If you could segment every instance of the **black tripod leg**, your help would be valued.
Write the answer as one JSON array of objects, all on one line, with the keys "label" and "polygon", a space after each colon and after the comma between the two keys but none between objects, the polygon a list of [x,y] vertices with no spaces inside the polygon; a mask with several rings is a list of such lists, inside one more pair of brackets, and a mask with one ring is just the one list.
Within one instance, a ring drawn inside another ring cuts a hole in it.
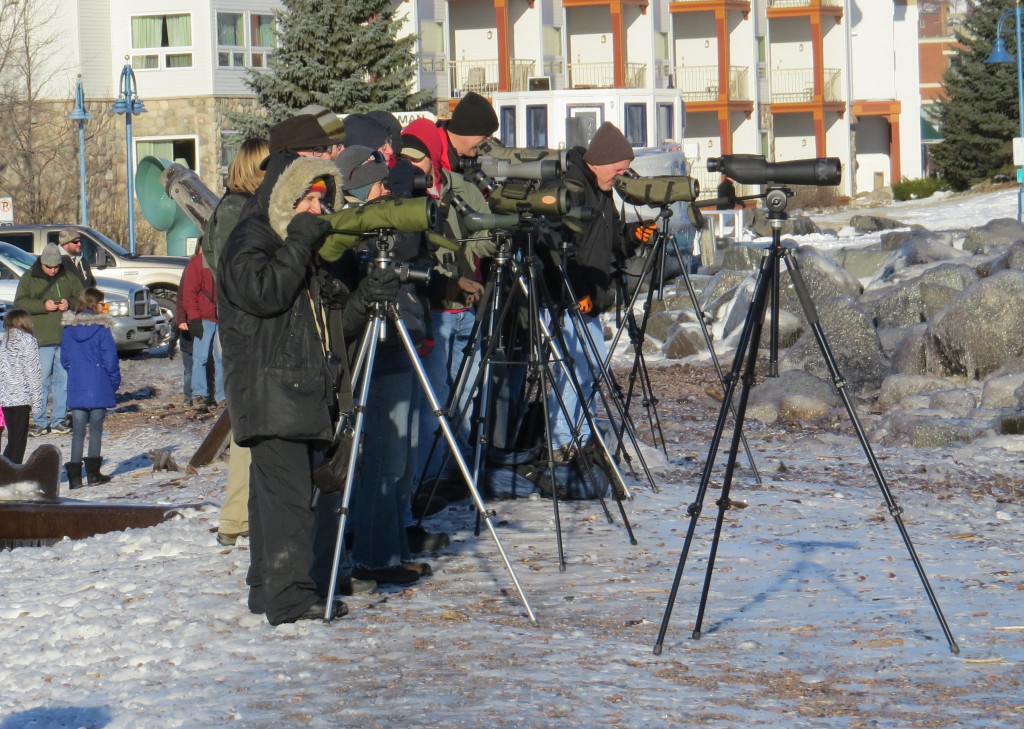
[{"label": "black tripod leg", "polygon": [[[687,509],[690,520],[665,611],[653,651],[655,655],[660,655],[694,535],[696,526],[710,482],[713,468],[729,414],[732,410],[733,397],[747,358],[756,361],[757,347],[763,322],[765,302],[773,279],[777,274],[778,260],[775,251],[771,250],[763,257],[754,296],[746,317],[737,347],[729,377],[725,381],[725,391],[695,500]],[[742,430],[737,427],[734,431],[734,442],[736,434]],[[747,367],[752,370],[753,362]]]},{"label": "black tripod leg", "polygon": [[834,386],[843,402],[882,494],[889,512],[896,524],[952,652],[958,654],[959,648],[946,621],[902,519],[902,509],[895,500],[878,463],[846,388],[846,382],[842,376],[821,326],[814,303],[810,296],[795,257],[790,249],[785,249],[783,255],[802,308],[822,354]]}]

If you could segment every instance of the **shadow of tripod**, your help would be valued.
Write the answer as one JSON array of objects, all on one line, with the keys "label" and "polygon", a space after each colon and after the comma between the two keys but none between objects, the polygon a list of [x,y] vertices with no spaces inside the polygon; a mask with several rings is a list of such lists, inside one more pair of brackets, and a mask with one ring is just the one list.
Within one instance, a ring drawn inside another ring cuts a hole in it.
[{"label": "shadow of tripod", "polygon": [[[782,225],[787,218],[786,209],[787,198],[793,194],[788,188],[769,183],[764,197],[772,230],[772,242],[762,259],[754,295],[743,326],[719,415],[695,500],[687,509],[690,521],[653,653],[660,655],[696,527],[711,479],[712,472],[737,386],[741,385],[730,447],[719,498],[716,502],[718,510],[692,638],[699,639],[725,514],[731,507],[730,492],[749,394],[754,381],[757,354],[768,301],[772,299],[772,355],[774,359],[777,342],[779,263],[784,259],[803,311],[821,352],[832,382],[843,402],[882,494],[889,512],[896,524],[952,652],[958,654],[959,649],[951,633],[902,519],[902,510],[893,496],[861,424],[819,321],[817,311],[791,249],[783,246],[780,241]],[[838,159],[835,182],[817,182],[813,184],[838,184]],[[763,184],[755,178],[750,184]],[[729,175],[743,181],[738,174]]]}]

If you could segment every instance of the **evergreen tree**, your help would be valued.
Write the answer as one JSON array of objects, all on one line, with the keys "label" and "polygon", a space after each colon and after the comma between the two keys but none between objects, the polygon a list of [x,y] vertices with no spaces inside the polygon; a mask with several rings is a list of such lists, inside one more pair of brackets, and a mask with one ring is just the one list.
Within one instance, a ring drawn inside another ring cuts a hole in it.
[{"label": "evergreen tree", "polygon": [[[940,174],[948,180],[955,189],[964,189],[990,175],[1012,161],[1012,138],[1019,135],[1017,63],[985,63],[993,50],[998,20],[1003,13],[1014,8],[1015,0],[971,0],[962,30],[956,32],[956,39],[964,48],[950,60],[950,65],[943,77],[943,85],[947,98],[935,105],[932,116],[945,140],[934,147],[933,160]],[[1010,54],[1015,57],[1016,36],[1013,15],[1004,22],[1004,41]]]},{"label": "evergreen tree", "polygon": [[401,25],[394,17],[392,0],[347,0],[327,4],[319,0],[282,0],[284,8],[275,12],[278,30],[276,51],[269,58],[267,71],[250,71],[246,80],[265,114],[228,113],[231,123],[246,136],[265,135],[272,124],[282,120],[308,104],[317,103],[341,115],[372,110],[399,111],[424,109],[435,100],[430,91],[411,92],[416,59],[414,54],[415,36],[396,38]]}]

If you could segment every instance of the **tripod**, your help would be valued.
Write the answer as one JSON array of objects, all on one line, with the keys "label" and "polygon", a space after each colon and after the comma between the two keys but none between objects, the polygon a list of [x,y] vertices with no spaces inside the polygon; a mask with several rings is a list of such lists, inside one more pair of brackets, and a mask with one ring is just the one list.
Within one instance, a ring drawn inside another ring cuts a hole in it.
[{"label": "tripod", "polygon": [[[488,443],[492,417],[491,368],[521,364],[527,365],[527,382],[541,394],[540,403],[545,424],[552,421],[547,392],[554,393],[558,410],[568,420],[567,406],[554,382],[551,363],[559,363],[567,379],[567,386],[582,403],[580,385],[573,369],[567,366],[565,336],[553,319],[545,322],[545,311],[551,308],[535,247],[538,221],[525,213],[520,219],[521,259],[512,253],[510,236],[502,236],[478,310],[479,314],[464,351],[465,355],[449,397],[449,403],[466,402],[461,412],[453,418],[456,423],[462,423],[471,404],[474,408],[474,471],[477,476],[484,466],[482,454]],[[629,498],[629,492],[610,454],[614,451],[607,446],[592,414],[585,410],[584,416],[611,472],[614,494],[632,543],[636,543],[622,504],[622,497]],[[523,327],[527,343],[524,362],[502,361],[496,354],[509,351],[506,322],[517,313],[514,304],[520,304],[525,312]],[[553,449],[549,438],[547,442],[547,471],[552,484],[552,500],[555,516],[560,569],[565,567]],[[469,385],[468,365],[482,333],[483,353],[473,383]],[[586,478],[593,478],[591,455],[585,448],[578,448]],[[602,496],[600,500],[608,521],[612,519]],[[573,433],[574,443],[581,445],[578,426]],[[460,395],[468,385],[476,397]]]},{"label": "tripod", "polygon": [[[657,399],[651,387],[642,348],[651,311],[655,288],[661,294],[669,239],[668,222],[673,213],[669,205],[662,205],[659,212],[660,229],[653,245],[647,256],[636,286],[624,309],[625,315],[623,322],[615,334],[609,347],[608,363],[625,328],[628,332],[634,351],[634,360],[630,375],[630,386],[626,400],[627,409],[632,396],[635,379],[639,371],[644,395],[644,404],[653,415],[652,432],[656,423],[659,434],[661,431],[657,413]],[[691,304],[720,382],[725,390],[725,376],[715,350],[704,313],[701,308],[691,279],[677,246],[673,246]],[[637,325],[634,311],[643,283],[650,276],[641,322]],[[758,484],[762,481],[746,438],[741,434],[742,443],[747,460]],[[665,450],[664,436],[661,449]],[[737,414],[733,408],[734,419]]]},{"label": "tripod", "polygon": [[[773,296],[773,311],[777,312],[780,259],[784,259],[805,316],[821,351],[833,385],[843,402],[882,494],[888,510],[896,524],[952,652],[960,652],[947,624],[902,519],[902,509],[895,501],[861,424],[819,321],[817,311],[791,249],[781,246],[780,239],[787,199],[793,193],[787,188],[769,186],[765,199],[772,231],[772,241],[762,260],[755,290],[741,333],[709,452],[695,500],[687,509],[690,521],[662,622],[653,652],[660,655],[697,523],[709,485],[716,455],[738,383],[742,383],[737,406],[729,455],[718,501],[718,512],[692,638],[699,639],[725,514],[732,505],[729,494],[750,390],[753,385],[757,355],[769,294]],[[778,316],[772,318],[772,328],[777,327]]]},{"label": "tripod", "polygon": [[[374,302],[358,348],[352,375],[353,382],[358,382],[358,393],[355,399],[355,415],[353,427],[354,442],[358,444],[361,440],[378,344],[385,335],[386,319],[390,319],[431,409],[435,414],[440,428],[476,505],[478,514],[483,517],[530,621],[536,625],[536,619],[508,557],[502,546],[492,521],[494,512],[487,509],[476,486],[476,482],[458,448],[451,428],[427,378],[415,347],[396,304],[392,302]],[[333,604],[344,544],[344,534],[359,452],[359,448],[354,448],[347,464],[346,487],[343,494],[326,610],[324,620],[328,622],[332,619]],[[377,254],[371,264],[384,270],[394,266],[393,247],[394,231],[378,231],[377,236]]]}]

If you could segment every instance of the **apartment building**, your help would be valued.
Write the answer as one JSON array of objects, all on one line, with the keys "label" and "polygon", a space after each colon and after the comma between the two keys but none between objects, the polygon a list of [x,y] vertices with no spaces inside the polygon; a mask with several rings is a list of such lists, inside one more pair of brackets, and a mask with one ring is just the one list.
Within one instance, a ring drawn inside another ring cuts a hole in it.
[{"label": "apartment building", "polygon": [[605,119],[617,123],[637,147],[683,141],[694,173],[708,187],[718,181],[705,173],[707,158],[734,153],[762,154],[777,161],[826,156],[840,157],[844,172],[843,189],[849,194],[872,190],[902,178],[922,175],[917,0],[668,0],[422,0],[398,3],[410,29],[420,32],[419,86],[437,89],[438,98],[455,100],[469,89],[490,96],[499,110],[502,140],[522,146],[559,146],[576,143]]},{"label": "apartment building", "polygon": [[[502,124],[498,134],[508,146],[559,147],[585,142],[602,121],[616,122],[637,147],[682,143],[695,174],[707,189],[718,181],[705,173],[707,158],[733,153],[758,153],[777,161],[835,155],[843,164],[843,189],[848,195],[867,191],[922,172],[917,0],[515,0],[393,0],[405,32],[418,34],[417,87],[436,90],[438,115],[446,115],[464,93],[473,90],[492,98]],[[151,154],[186,163],[218,192],[226,159],[224,140],[232,133],[224,113],[254,103],[243,81],[245,69],[265,67],[274,47],[273,0],[78,0],[49,6],[54,14],[48,26],[62,41],[44,70],[48,98],[71,100],[80,74],[90,109],[104,108],[116,98],[121,68],[130,61],[146,112],[134,118],[135,159]],[[89,151],[111,184],[97,186],[95,205],[124,192],[123,136],[95,134]]]}]

